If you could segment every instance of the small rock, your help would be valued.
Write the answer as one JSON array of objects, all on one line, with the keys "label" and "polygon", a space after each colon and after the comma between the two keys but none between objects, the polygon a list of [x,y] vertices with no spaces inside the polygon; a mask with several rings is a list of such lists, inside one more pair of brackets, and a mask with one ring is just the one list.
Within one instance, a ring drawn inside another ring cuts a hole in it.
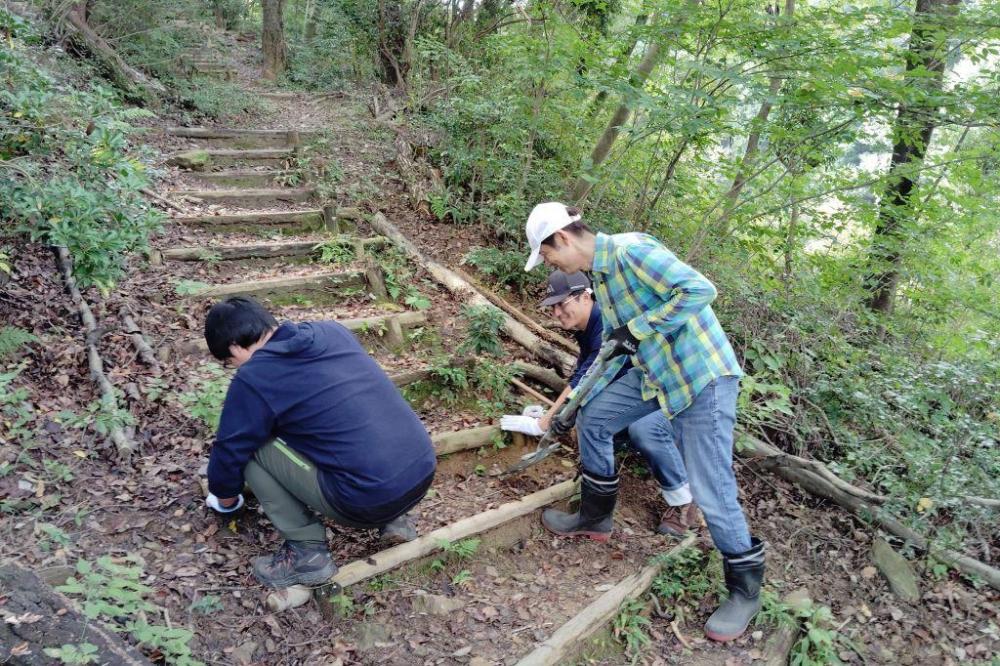
[{"label": "small rock", "polygon": [[361,624],[357,633],[356,645],[359,651],[367,651],[376,648],[379,644],[388,642],[390,639],[390,632],[387,626],[380,623],[368,621]]},{"label": "small rock", "polygon": [[898,553],[884,540],[879,538],[874,540],[872,547],[872,556],[875,565],[887,580],[893,593],[903,600],[909,603],[917,603],[920,598],[920,593],[917,579],[908,561]]},{"label": "small rock", "polygon": [[233,649],[230,655],[235,662],[243,666],[247,666],[253,662],[253,655],[257,648],[256,642],[252,641],[248,641]]},{"label": "small rock", "polygon": [[442,595],[427,594],[413,597],[412,606],[414,611],[424,613],[435,615],[446,615],[465,607],[465,602],[459,599],[450,598]]},{"label": "small rock", "polygon": [[472,645],[468,645],[461,648],[452,653],[451,657],[462,657],[468,655],[472,649]]},{"label": "small rock", "polygon": [[760,641],[763,637],[763,632],[759,630],[752,632],[752,634],[751,635],[754,641]]},{"label": "small rock", "polygon": [[473,656],[468,663],[468,666],[492,666],[493,662],[485,658],[477,656]]}]

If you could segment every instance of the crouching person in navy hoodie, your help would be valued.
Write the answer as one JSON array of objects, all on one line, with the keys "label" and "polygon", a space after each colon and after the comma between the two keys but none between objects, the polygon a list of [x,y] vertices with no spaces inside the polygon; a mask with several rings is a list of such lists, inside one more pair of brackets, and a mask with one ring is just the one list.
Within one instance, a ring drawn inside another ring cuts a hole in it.
[{"label": "crouching person in navy hoodie", "polygon": [[232,513],[242,508],[245,482],[285,541],[275,555],[255,558],[253,574],[264,586],[321,585],[336,573],[320,515],[344,526],[366,529],[378,528],[385,543],[400,543],[417,537],[407,513],[423,498],[433,479],[437,459],[428,432],[389,378],[346,328],[333,321],[278,324],[272,315],[253,299],[234,297],[214,305],[206,317],[205,336],[211,354],[238,369],[228,389],[208,467],[209,505],[216,513]]}]

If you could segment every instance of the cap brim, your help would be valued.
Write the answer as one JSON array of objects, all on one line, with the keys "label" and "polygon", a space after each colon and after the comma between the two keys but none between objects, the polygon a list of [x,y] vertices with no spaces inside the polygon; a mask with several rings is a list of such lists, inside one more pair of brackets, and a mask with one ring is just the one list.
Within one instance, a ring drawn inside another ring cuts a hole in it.
[{"label": "cap brim", "polygon": [[554,305],[563,301],[571,295],[571,292],[566,292],[561,294],[555,295],[548,297],[541,301],[540,306],[545,307]]},{"label": "cap brim", "polygon": [[532,251],[527,262],[525,266],[525,272],[530,271],[541,263],[543,261],[540,257],[540,247],[533,250]]}]

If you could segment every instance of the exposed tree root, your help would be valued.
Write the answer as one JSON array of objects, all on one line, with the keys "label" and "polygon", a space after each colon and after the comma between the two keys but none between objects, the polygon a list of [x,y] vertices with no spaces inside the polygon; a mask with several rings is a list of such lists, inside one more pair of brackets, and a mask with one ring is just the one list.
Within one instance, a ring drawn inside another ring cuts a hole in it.
[{"label": "exposed tree root", "polygon": [[161,368],[153,350],[143,335],[141,330],[131,315],[131,314],[123,310],[121,313],[122,320],[126,328],[126,332],[130,337],[140,359],[148,366],[154,370],[156,374],[161,374]]},{"label": "exposed tree root", "polygon": [[[829,477],[837,478],[820,463],[803,459],[782,452],[770,445],[747,436],[738,455],[746,459],[759,461],[761,468],[772,472],[814,494],[834,502],[864,521],[873,523],[895,536],[910,541],[913,545],[966,574],[980,577],[996,589],[1000,590],[1000,570],[974,558],[934,544],[913,530],[907,527],[878,507],[877,503],[864,499],[869,493],[857,488],[838,478],[836,482],[831,482]],[[818,465],[826,470],[826,474],[817,471]]]},{"label": "exposed tree root", "polygon": [[[114,389],[104,372],[102,361],[97,348],[99,333],[96,321],[90,308],[78,288],[72,274],[71,259],[65,247],[55,247],[56,260],[68,291],[79,312],[86,332],[85,341],[91,375],[100,390],[102,407],[108,414],[115,414],[119,409]],[[125,463],[130,462],[132,456],[136,451],[136,445],[120,426],[112,424],[109,429],[109,436],[116,448],[119,458]]]}]

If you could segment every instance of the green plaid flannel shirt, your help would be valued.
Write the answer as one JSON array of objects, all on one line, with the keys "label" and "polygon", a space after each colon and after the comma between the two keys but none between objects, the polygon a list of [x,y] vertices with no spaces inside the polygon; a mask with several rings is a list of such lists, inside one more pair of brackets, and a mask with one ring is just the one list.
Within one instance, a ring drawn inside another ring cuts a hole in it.
[{"label": "green plaid flannel shirt", "polygon": [[[672,418],[688,406],[705,386],[718,377],[744,375],[733,350],[710,304],[717,295],[715,287],[702,275],[680,260],[653,237],[642,233],[609,234],[597,233],[591,276],[596,299],[603,318],[603,337],[605,341],[614,329],[626,324],[640,343],[632,362],[646,374],[642,395],[644,401],[656,397],[667,416]],[[613,379],[625,363],[627,357],[623,355],[611,360],[602,377],[584,400],[584,404],[598,395]]]}]

